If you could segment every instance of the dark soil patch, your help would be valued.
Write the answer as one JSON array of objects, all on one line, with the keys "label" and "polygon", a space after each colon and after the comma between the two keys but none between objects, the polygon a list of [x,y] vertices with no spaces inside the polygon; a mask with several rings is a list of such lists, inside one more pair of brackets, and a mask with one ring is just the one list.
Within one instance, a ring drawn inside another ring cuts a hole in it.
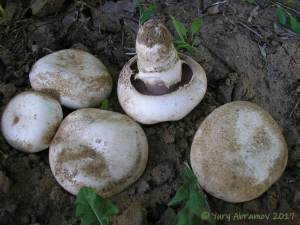
[{"label": "dark soil patch", "polygon": [[[202,120],[219,105],[236,100],[249,100],[258,104],[271,113],[275,119],[281,125],[289,147],[289,159],[287,168],[280,180],[258,199],[240,204],[230,204],[207,195],[213,212],[220,213],[230,213],[232,220],[234,213],[269,213],[271,218],[282,213],[288,213],[276,220],[241,220],[229,221],[225,218],[221,219],[218,224],[263,224],[285,224],[300,225],[300,168],[296,166],[300,158],[300,39],[281,30],[276,20],[276,7],[265,7],[264,0],[259,0],[261,7],[257,8],[240,0],[233,0],[221,5],[219,14],[204,16],[201,32],[197,37],[197,50],[192,57],[203,65],[207,73],[208,81],[208,91],[203,101],[186,117],[182,121],[164,123],[143,127],[147,135],[150,146],[149,162],[144,175],[133,185],[113,199],[123,213],[121,221],[116,220],[114,224],[131,224],[126,215],[133,217],[131,211],[137,212],[133,224],[147,224],[171,225],[177,209],[168,208],[167,204],[180,184],[179,172],[183,162],[188,161],[192,138]],[[6,1],[6,5],[10,4],[13,11],[13,19],[0,26],[0,109],[1,113],[11,98],[18,93],[31,88],[27,77],[31,67],[36,60],[53,51],[71,47],[86,50],[100,58],[109,68],[113,76],[114,88],[110,100],[112,110],[122,112],[116,93],[116,84],[121,67],[132,57],[125,53],[132,52],[138,27],[138,16],[132,1],[127,0],[117,1],[96,1],[90,0],[85,3],[66,1],[62,4],[53,4],[54,10],[30,10],[30,0],[25,1]],[[59,187],[50,171],[47,151],[32,155],[23,154],[10,147],[0,135],[0,225],[28,225],[32,224],[49,225],[73,225],[81,223],[75,218],[74,207],[75,198]],[[181,1],[156,1],[160,15],[171,29],[169,15],[189,24],[202,10],[214,2],[209,0],[199,1]],[[300,3],[295,1],[294,9],[300,10]]]}]

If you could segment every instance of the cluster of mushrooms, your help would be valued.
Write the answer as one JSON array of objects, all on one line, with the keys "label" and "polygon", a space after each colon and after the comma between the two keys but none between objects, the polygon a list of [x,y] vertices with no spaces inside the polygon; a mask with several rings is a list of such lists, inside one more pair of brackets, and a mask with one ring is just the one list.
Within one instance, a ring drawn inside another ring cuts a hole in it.
[{"label": "cluster of mushrooms", "polygon": [[[114,112],[93,108],[110,95],[112,88],[112,79],[103,63],[87,52],[71,49],[58,51],[43,57],[35,63],[29,75],[31,85],[34,91],[26,91],[13,98],[7,106],[2,115],[2,131],[5,138],[10,145],[23,152],[34,153],[49,148],[49,161],[52,173],[59,184],[70,193],[77,194],[80,188],[84,186],[95,188],[102,197],[109,197],[122,191],[137,180],[142,174],[146,166],[148,157],[148,145],[146,135],[136,121],[143,124],[154,124],[159,122],[180,120],[199,104],[205,94],[207,86],[206,74],[201,66],[189,56],[178,53],[174,47],[171,34],[163,24],[156,20],[150,20],[139,29],[136,42],[136,55],[123,68],[119,76],[117,92],[119,101],[123,109],[129,116]],[[287,145],[279,127],[270,114],[255,104],[243,100],[223,105],[215,110],[203,121],[194,137],[191,149],[190,159],[192,168],[202,188],[215,197],[231,202],[244,202],[258,197],[270,187],[282,174],[287,164]],[[61,105],[75,110],[63,119],[63,111]]]}]

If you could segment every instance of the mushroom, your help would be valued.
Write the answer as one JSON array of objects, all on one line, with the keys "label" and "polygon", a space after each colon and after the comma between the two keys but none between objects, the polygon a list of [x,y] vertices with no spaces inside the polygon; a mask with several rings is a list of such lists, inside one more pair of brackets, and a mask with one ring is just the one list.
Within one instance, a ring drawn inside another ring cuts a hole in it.
[{"label": "mushroom", "polygon": [[118,113],[97,109],[88,108],[78,110],[73,112],[66,117],[61,124],[53,140],[49,149],[49,161],[52,172],[58,182],[64,189],[73,194],[77,194],[81,187],[85,186],[95,188],[97,193],[103,197],[109,197],[122,191],[137,180],[141,175],[145,169],[148,157],[148,145],[146,137],[141,127],[134,121],[127,116]]},{"label": "mushroom", "polygon": [[102,62],[94,56],[89,53],[80,50],[70,49],[61,50],[45,56],[37,61],[34,65],[29,75],[31,85],[34,90],[49,92],[58,96],[62,105],[72,109],[97,106],[101,101],[109,96],[112,88],[112,79],[106,68]]},{"label": "mushroom", "polygon": [[49,145],[63,117],[63,114],[61,106],[57,100],[43,93],[28,91],[17,95],[11,100],[5,109],[2,116],[2,131],[3,135],[9,144],[18,150],[29,153],[34,153],[46,149]]},{"label": "mushroom", "polygon": [[163,24],[156,20],[148,20],[139,30],[137,35],[136,46],[137,56],[133,57],[123,68],[120,74],[118,85],[118,96],[120,104],[126,113],[140,123],[151,124],[167,121],[173,121],[180,120],[190,112],[202,99],[206,91],[207,83],[205,72],[201,66],[189,56],[182,54],[178,54],[172,42],[172,37],[169,31]]},{"label": "mushroom", "polygon": [[236,101],[222,106],[213,111],[202,123],[195,135],[192,145],[190,157],[192,168],[198,179],[199,184],[209,193],[216,197],[229,202],[243,202],[257,198],[269,188],[282,174],[287,164],[288,152],[288,148],[280,128],[268,112],[265,111],[256,104],[244,101]]}]

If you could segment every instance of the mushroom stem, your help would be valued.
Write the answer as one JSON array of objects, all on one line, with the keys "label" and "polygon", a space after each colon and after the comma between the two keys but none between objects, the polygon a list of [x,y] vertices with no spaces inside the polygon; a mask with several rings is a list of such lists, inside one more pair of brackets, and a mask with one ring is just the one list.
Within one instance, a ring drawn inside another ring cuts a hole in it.
[{"label": "mushroom stem", "polygon": [[134,77],[137,79],[139,79],[143,81],[146,86],[159,86],[163,85],[168,88],[173,85],[181,81],[182,69],[182,61],[178,60],[173,67],[172,67],[167,70],[162,74],[161,72],[154,72],[156,71],[150,72],[144,72],[139,69],[140,72]]},{"label": "mushroom stem", "polygon": [[172,37],[169,31],[163,24],[158,21],[154,20],[148,20],[139,30],[137,36],[136,44],[137,60],[137,65],[139,71],[134,78],[142,80],[146,87],[160,86],[164,86],[167,88],[181,81],[182,71],[182,63],[174,46],[172,41]]}]

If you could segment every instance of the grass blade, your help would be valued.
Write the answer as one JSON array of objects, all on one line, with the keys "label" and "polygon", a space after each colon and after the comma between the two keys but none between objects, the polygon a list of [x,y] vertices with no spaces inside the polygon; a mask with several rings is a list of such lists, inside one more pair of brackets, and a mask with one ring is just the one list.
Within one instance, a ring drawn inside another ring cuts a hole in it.
[{"label": "grass blade", "polygon": [[[151,18],[151,16],[155,14],[157,12],[157,8],[155,4],[151,4],[144,10],[142,10],[140,18],[140,22],[142,25]],[[142,6],[140,9],[141,11]]]},{"label": "grass blade", "polygon": [[187,38],[187,31],[185,27],[182,23],[178,21],[172,16],[171,15],[173,25],[174,25],[176,32],[178,35],[180,39],[180,40],[185,42]]},{"label": "grass blade", "polygon": [[295,33],[300,35],[300,24],[299,22],[294,16],[290,15],[289,17],[291,28],[291,30]]},{"label": "grass blade", "polygon": [[281,25],[285,26],[287,22],[287,15],[284,9],[280,6],[278,6],[277,9],[276,13],[277,15],[278,20]]},{"label": "grass blade", "polygon": [[5,11],[1,5],[0,6],[0,20],[4,19],[5,17]]},{"label": "grass blade", "polygon": [[191,25],[191,29],[192,35],[196,34],[200,29],[201,25],[202,22],[200,18],[196,18],[195,21],[194,19]]},{"label": "grass blade", "polygon": [[109,107],[109,103],[108,99],[104,99],[104,100],[100,102],[100,109],[107,110]]}]

